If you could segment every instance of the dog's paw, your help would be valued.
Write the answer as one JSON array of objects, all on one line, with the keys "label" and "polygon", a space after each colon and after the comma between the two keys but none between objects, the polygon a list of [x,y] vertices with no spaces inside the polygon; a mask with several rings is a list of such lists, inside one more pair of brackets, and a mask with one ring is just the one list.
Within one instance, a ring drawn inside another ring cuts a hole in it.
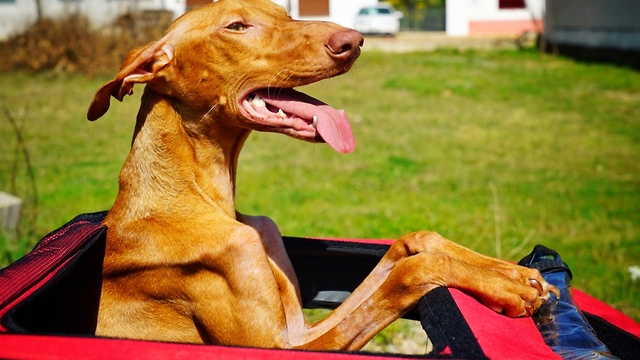
[{"label": "dog's paw", "polygon": [[531,316],[549,299],[552,292],[556,297],[560,297],[560,292],[554,285],[550,284],[543,278],[538,270],[509,264],[506,267],[503,263],[498,270],[493,269],[493,273],[487,280],[487,286],[480,290],[482,294],[478,296],[485,305],[497,312],[512,317],[516,317]]}]

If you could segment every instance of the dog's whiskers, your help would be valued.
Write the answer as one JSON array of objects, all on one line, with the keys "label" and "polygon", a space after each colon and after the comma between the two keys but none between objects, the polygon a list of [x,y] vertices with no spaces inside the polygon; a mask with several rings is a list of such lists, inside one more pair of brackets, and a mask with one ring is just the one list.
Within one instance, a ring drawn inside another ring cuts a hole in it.
[{"label": "dog's whiskers", "polygon": [[[291,74],[289,72],[287,68],[284,69],[279,71],[272,76],[267,87],[267,89],[276,88],[274,89],[279,89],[278,92],[283,87],[278,85],[281,83],[287,82],[291,78]],[[289,73],[282,79],[277,79],[284,73]]]},{"label": "dog's whiskers", "polygon": [[220,106],[220,104],[219,102],[215,104],[202,116],[201,120],[202,120],[215,110]]}]

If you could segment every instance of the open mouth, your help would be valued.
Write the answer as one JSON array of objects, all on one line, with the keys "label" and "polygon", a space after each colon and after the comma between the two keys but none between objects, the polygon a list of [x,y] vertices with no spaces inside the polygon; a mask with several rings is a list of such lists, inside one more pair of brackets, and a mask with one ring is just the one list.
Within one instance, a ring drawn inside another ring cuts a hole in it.
[{"label": "open mouth", "polygon": [[240,100],[240,108],[243,115],[253,122],[263,126],[268,130],[282,132],[295,137],[312,141],[323,141],[340,153],[351,153],[355,148],[355,140],[347,116],[343,110],[336,110],[323,102],[310,96],[292,89],[276,88],[266,88],[253,91]]}]

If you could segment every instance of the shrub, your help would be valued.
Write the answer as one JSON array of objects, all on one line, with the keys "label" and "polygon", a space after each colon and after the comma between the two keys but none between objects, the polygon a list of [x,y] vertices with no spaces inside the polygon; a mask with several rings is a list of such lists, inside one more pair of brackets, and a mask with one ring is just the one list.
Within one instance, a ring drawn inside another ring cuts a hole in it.
[{"label": "shrub", "polygon": [[172,18],[162,11],[137,15],[127,14],[122,16],[113,24],[103,29],[94,29],[87,18],[78,14],[56,19],[45,18],[36,22],[22,33],[17,34],[0,44],[0,71],[13,71],[18,70],[35,72],[46,71],[77,73],[93,75],[116,70],[131,49],[159,38]]}]

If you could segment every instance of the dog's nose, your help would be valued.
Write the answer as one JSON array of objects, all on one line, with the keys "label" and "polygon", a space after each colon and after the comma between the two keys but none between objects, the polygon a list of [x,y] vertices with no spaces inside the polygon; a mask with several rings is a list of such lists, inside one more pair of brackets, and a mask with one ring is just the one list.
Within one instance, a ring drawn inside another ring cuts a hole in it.
[{"label": "dog's nose", "polygon": [[346,60],[359,55],[360,49],[364,42],[363,36],[358,32],[354,30],[344,30],[331,35],[326,44],[326,48],[328,49],[329,55],[338,60]]}]

